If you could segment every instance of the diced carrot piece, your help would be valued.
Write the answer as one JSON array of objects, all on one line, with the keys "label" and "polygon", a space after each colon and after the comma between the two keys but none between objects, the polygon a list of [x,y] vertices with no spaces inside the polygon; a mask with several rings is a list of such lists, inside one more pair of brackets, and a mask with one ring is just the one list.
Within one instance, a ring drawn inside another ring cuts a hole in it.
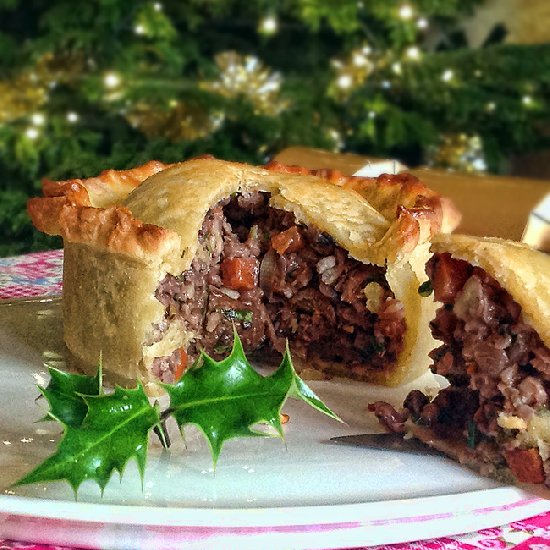
[{"label": "diced carrot piece", "polygon": [[292,226],[292,227],[272,237],[271,242],[272,247],[280,254],[295,252],[303,247],[303,242],[301,234],[296,226]]},{"label": "diced carrot piece", "polygon": [[462,288],[470,276],[472,271],[472,267],[468,262],[452,258],[450,254],[443,253],[437,256],[432,276],[432,285],[434,289],[434,296],[435,300],[445,303],[454,303],[457,294]]},{"label": "diced carrot piece", "polygon": [[180,346],[179,350],[180,354],[180,361],[176,367],[174,373],[175,381],[178,381],[181,377],[186,369],[188,360],[188,356],[184,348]]},{"label": "diced carrot piece", "polygon": [[476,373],[478,369],[477,364],[473,362],[469,362],[467,363],[466,364],[466,370],[467,374],[472,375]]},{"label": "diced carrot piece", "polygon": [[526,483],[540,484],[545,482],[545,474],[542,459],[537,449],[531,448],[526,450],[518,449],[510,450],[505,453],[506,460],[510,469],[519,481]]},{"label": "diced carrot piece", "polygon": [[259,268],[257,259],[252,257],[246,258],[233,258],[224,260],[221,265],[221,272],[223,284],[228,287],[235,290],[248,290],[252,289],[256,286]]}]

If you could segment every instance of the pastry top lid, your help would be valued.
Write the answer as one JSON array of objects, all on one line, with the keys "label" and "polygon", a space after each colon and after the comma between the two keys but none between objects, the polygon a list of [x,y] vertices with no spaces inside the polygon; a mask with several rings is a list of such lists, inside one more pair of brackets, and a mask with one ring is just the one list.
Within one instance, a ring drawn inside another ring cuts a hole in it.
[{"label": "pastry top lid", "polygon": [[[96,178],[44,183],[44,197],[29,200],[28,210],[37,228],[47,233],[61,235],[67,242],[81,242],[116,253],[127,254],[145,262],[158,255],[175,254],[185,260],[179,267],[187,267],[197,246],[197,235],[207,211],[219,201],[235,192],[262,191],[271,193],[271,206],[293,212],[301,223],[310,223],[329,234],[359,260],[383,265],[388,261],[396,261],[430,239],[436,225],[436,209],[421,199],[425,187],[416,183],[412,185],[400,175],[388,187],[400,190],[370,200],[351,186],[332,185],[323,175],[291,173],[203,157],[172,165],[165,165],[154,161],[128,171],[106,171]],[[417,197],[421,202],[412,202],[410,197]]]},{"label": "pastry top lid", "polygon": [[439,232],[450,233],[457,227],[461,220],[461,214],[450,199],[442,196],[428,187],[414,175],[405,172],[397,174],[391,174],[383,173],[376,177],[349,176],[336,169],[310,169],[299,166],[286,165],[274,160],[266,165],[267,169],[282,173],[291,173],[305,175],[315,175],[325,178],[332,183],[339,186],[357,191],[372,205],[389,220],[395,219],[399,213],[399,206],[422,214],[425,220],[429,222],[432,235]]},{"label": "pastry top lid", "polygon": [[449,252],[452,257],[463,260],[484,270],[500,284],[522,308],[523,319],[536,330],[546,346],[550,347],[550,256],[523,244],[494,237],[477,237],[461,235],[439,235],[433,240],[432,251],[440,253]]}]

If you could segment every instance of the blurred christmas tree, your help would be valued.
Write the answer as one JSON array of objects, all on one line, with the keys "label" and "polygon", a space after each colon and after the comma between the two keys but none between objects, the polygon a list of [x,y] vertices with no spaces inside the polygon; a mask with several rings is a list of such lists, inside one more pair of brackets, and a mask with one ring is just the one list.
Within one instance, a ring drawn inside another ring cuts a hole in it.
[{"label": "blurred christmas tree", "polygon": [[452,136],[443,143],[468,143],[471,137],[483,150],[481,162],[498,171],[507,155],[546,146],[550,106],[542,99],[550,96],[550,47],[499,44],[499,32],[490,33],[483,48],[469,49],[462,24],[482,0],[261,0],[163,0],[77,2],[66,0],[0,0],[0,255],[43,248],[53,243],[33,231],[24,212],[26,197],[38,192],[40,177],[60,178],[92,175],[107,167],[123,168],[154,158],[169,162],[207,152],[223,158],[260,162],[287,145],[298,144],[398,157],[409,163],[425,162],[425,153],[437,146],[442,135]]}]

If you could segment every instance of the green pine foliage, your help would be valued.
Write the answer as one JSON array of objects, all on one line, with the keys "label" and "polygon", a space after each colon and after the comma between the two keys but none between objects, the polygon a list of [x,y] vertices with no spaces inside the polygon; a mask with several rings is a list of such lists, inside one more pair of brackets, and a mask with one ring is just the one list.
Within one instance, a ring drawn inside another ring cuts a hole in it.
[{"label": "green pine foliage", "polygon": [[[284,147],[297,144],[398,157],[409,163],[422,163],[425,152],[444,132],[465,132],[482,137],[491,170],[499,171],[508,155],[544,147],[548,142],[547,126],[550,108],[543,98],[550,96],[550,47],[492,44],[477,50],[468,49],[460,29],[462,18],[472,13],[482,0],[288,0],[250,2],[243,0],[161,0],[76,2],[67,0],[0,0],[0,256],[59,246],[59,241],[34,232],[25,212],[26,197],[39,194],[41,178],[87,177],[107,168],[125,168],[153,158],[168,162],[207,152],[228,159],[260,163]],[[216,64],[215,55],[229,51],[256,56],[266,71],[279,74],[280,90],[275,94],[283,109],[258,108],[254,96],[260,94],[252,80],[246,93],[223,94],[202,84],[220,79],[224,69]],[[148,132],[128,116],[137,106],[153,114],[169,113],[175,103],[183,104],[191,113],[222,114],[221,122],[200,135],[185,137]],[[344,93],[338,89],[334,60],[344,61],[367,42],[370,48],[373,67],[367,76]],[[37,112],[45,116],[35,135],[27,133]],[[278,22],[275,31],[262,29],[261,22],[270,15]],[[417,60],[407,59],[407,47],[418,46],[423,56]],[[109,89],[105,82],[108,74],[116,74],[120,81]],[[45,74],[40,64],[48,55],[52,60]],[[419,17],[429,21],[428,29],[418,28]],[[27,99],[34,87],[42,99]],[[68,113],[77,113],[78,119],[69,120]],[[410,14],[403,15],[403,6],[410,7]]]}]

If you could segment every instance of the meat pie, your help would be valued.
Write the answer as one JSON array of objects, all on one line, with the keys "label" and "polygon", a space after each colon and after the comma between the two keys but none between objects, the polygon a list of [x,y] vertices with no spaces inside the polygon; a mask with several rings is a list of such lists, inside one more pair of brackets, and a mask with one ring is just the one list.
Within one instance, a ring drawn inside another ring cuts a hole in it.
[{"label": "meat pie", "polygon": [[[431,401],[416,390],[408,396],[399,417],[403,420],[408,416],[411,430],[419,439],[482,472],[501,477],[512,476],[521,482],[550,484],[550,257],[523,245],[492,238],[450,236],[437,238],[432,246],[435,252],[427,267],[436,301],[442,303],[431,325],[433,335],[443,343],[431,352],[433,371],[446,377],[450,384]],[[395,428],[385,418],[393,419],[395,411],[387,411],[380,402],[371,406],[384,425],[394,431],[406,431],[403,422]]]},{"label": "meat pie", "polygon": [[108,178],[48,184],[46,197],[30,200],[29,211],[37,228],[63,236],[65,243],[64,282],[64,335],[69,350],[84,364],[96,364],[101,352],[105,368],[127,379],[140,379],[146,383],[176,380],[203,350],[219,359],[229,352],[235,326],[247,352],[267,357],[274,351],[282,352],[287,340],[299,367],[306,365],[327,373],[393,385],[415,378],[428,370],[428,351],[435,345],[427,326],[435,311],[433,300],[420,297],[416,290],[426,279],[424,267],[429,257],[430,237],[439,229],[436,208],[410,208],[401,199],[419,190],[404,188],[402,180],[395,178],[394,205],[382,213],[356,191],[335,186],[321,177],[280,172],[203,157],[175,165],[151,176],[162,164],[148,165],[141,183],[138,168],[130,173],[120,172],[123,186],[111,172]]}]

